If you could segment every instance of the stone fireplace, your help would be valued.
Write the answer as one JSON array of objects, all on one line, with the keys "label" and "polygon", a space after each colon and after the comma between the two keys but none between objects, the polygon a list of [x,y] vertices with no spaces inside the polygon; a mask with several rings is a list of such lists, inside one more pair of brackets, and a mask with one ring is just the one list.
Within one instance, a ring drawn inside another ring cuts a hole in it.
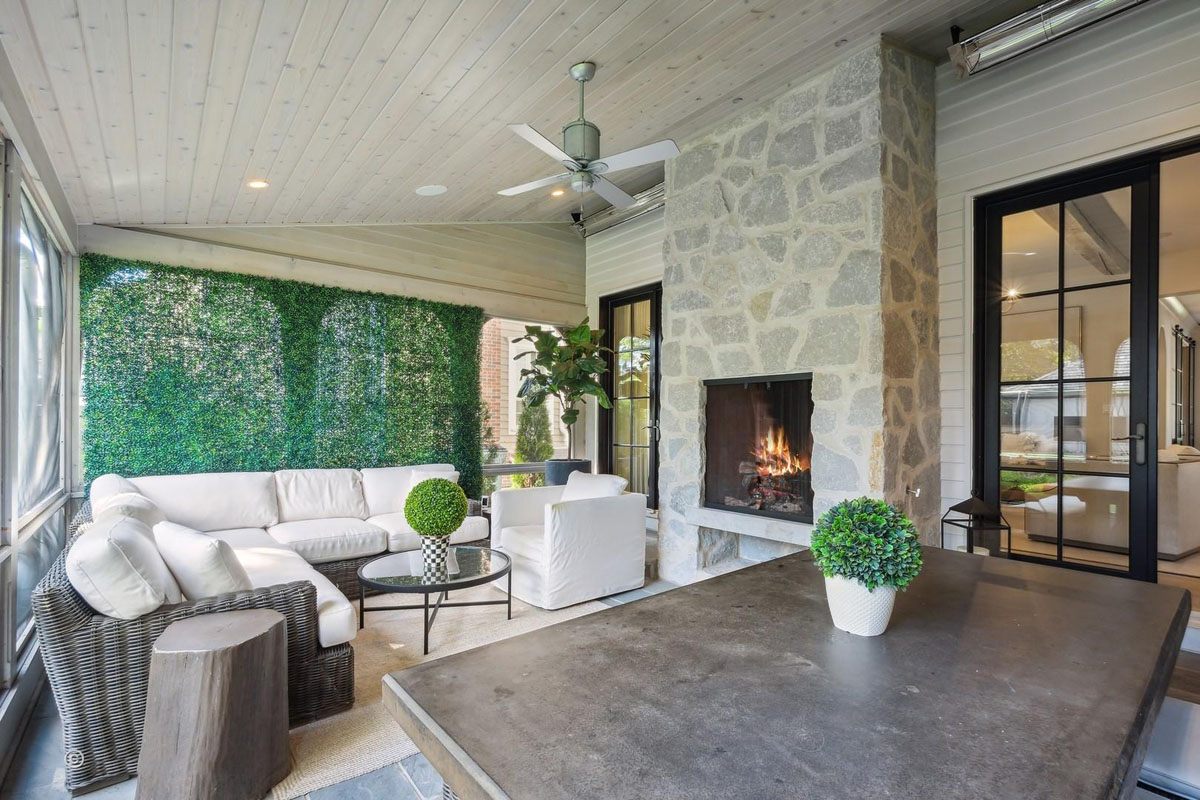
[{"label": "stone fireplace", "polygon": [[[934,174],[933,64],[881,40],[865,45],[822,74],[806,76],[775,98],[682,144],[680,156],[666,163],[660,464],[659,570],[665,579],[682,585],[734,565],[781,556],[809,544],[813,519],[842,499],[866,495],[893,502],[912,518],[928,541],[936,541],[940,488],[939,290],[935,256],[937,209]],[[751,413],[717,413],[722,386],[767,387],[744,377],[791,375],[810,372],[810,423],[789,429],[773,410],[792,459],[809,455],[809,469],[780,468],[780,436]],[[799,500],[801,474],[808,478],[811,497],[807,510]],[[735,426],[738,440],[726,446],[719,434]]]},{"label": "stone fireplace", "polygon": [[812,433],[812,376],[806,374],[706,380],[704,503],[705,507],[807,523],[813,522],[813,493],[811,475]]}]

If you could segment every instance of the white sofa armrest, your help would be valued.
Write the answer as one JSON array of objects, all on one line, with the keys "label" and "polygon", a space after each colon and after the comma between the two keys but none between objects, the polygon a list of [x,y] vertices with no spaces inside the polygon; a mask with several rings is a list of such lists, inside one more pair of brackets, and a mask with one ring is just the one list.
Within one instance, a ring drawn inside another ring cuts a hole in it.
[{"label": "white sofa armrest", "polygon": [[564,490],[565,486],[548,486],[531,488],[503,489],[495,491],[491,496],[491,547],[502,547],[500,532],[506,527],[529,525],[536,525],[542,523],[547,506],[558,501]]}]

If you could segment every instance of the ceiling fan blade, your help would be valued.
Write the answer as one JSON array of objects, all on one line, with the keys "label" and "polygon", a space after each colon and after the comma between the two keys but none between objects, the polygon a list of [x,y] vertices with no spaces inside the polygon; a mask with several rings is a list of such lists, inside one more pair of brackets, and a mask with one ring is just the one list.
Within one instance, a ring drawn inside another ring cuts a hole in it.
[{"label": "ceiling fan blade", "polygon": [[510,196],[517,195],[528,191],[558,183],[570,177],[571,172],[566,172],[534,181],[498,191],[499,195]]},{"label": "ceiling fan blade", "polygon": [[579,164],[572,159],[568,154],[528,124],[521,123],[508,125],[509,129],[568,168],[579,168]]},{"label": "ceiling fan blade", "polygon": [[618,209],[624,209],[634,205],[635,199],[617,186],[600,175],[593,175],[592,190],[602,198]]},{"label": "ceiling fan blade", "polygon": [[603,163],[604,167],[600,172],[612,172],[640,166],[673,158],[679,155],[679,149],[673,140],[667,139],[658,142],[604,157],[588,166],[594,168]]}]

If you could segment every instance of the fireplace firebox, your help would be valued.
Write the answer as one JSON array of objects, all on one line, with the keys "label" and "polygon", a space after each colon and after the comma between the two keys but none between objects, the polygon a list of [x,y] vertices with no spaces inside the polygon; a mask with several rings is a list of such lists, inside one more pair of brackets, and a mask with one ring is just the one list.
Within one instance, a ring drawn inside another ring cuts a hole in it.
[{"label": "fireplace firebox", "polygon": [[813,495],[811,479],[812,417],[811,373],[705,381],[706,406],[704,502],[707,507],[809,523],[813,522]]}]

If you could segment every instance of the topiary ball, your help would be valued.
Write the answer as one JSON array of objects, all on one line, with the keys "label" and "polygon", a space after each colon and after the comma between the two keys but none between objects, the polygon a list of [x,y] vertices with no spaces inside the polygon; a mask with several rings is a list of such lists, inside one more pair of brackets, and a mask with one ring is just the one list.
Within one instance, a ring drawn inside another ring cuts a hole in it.
[{"label": "topiary ball", "polygon": [[903,590],[916,576],[923,564],[919,534],[911,521],[893,506],[881,500],[862,497],[838,503],[821,516],[812,533],[810,546],[815,563],[827,577],[839,576],[859,582],[871,591],[880,586],[888,586]]},{"label": "topiary ball", "polygon": [[443,478],[432,478],[421,482],[411,490],[405,503],[404,512],[408,524],[421,536],[447,537],[461,526],[468,512],[468,500],[463,490],[458,484]]}]

